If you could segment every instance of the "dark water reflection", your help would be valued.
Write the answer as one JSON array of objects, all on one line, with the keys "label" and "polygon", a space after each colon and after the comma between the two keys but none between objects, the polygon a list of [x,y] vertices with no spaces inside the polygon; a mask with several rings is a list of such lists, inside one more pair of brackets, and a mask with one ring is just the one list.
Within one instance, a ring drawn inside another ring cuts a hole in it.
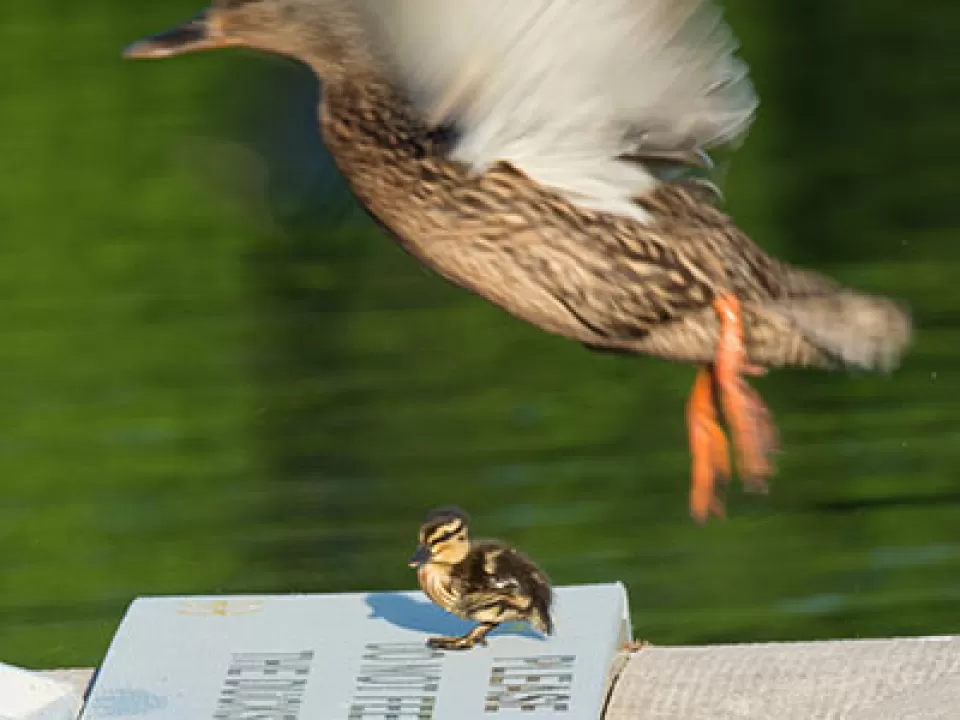
[{"label": "dark water reflection", "polygon": [[[536,557],[559,584],[621,580],[630,588],[636,633],[659,644],[943,633],[960,631],[960,376],[960,295],[955,194],[957,79],[936,69],[942,31],[909,15],[857,12],[852,0],[810,8],[798,1],[776,10],[729,2],[766,104],[727,181],[728,207],[766,248],[858,286],[904,298],[914,308],[918,339],[902,370],[887,378],[782,371],[757,382],[779,422],[785,448],[770,496],[747,496],[732,487],[729,520],[699,528],[687,518],[684,402],[693,371],[651,360],[600,356],[535,331],[426,273],[380,234],[355,207],[312,136],[311,92],[302,74],[285,64],[237,55],[132,66],[98,55],[179,16],[168,6],[125,18],[110,0],[98,0],[84,11],[95,34],[67,37],[38,9],[21,8],[16,39],[4,28],[0,54],[36,57],[29,72],[9,75],[17,112],[3,115],[2,151],[18,174],[0,181],[0,210],[4,231],[0,464],[5,498],[0,510],[0,659],[43,666],[95,663],[126,604],[135,594],[404,590],[416,582],[406,563],[424,510],[453,501],[471,510],[479,533],[510,538]],[[41,39],[56,57],[33,53]]]}]

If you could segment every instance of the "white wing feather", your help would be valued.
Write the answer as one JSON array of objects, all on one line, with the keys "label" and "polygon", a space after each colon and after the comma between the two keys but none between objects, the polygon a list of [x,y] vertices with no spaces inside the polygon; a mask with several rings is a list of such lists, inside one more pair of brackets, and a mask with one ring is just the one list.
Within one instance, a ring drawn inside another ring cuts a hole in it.
[{"label": "white wing feather", "polygon": [[708,148],[732,142],[749,128],[757,103],[745,65],[735,57],[736,43],[719,10],[710,0],[355,0],[367,20],[371,39],[415,102],[431,119],[454,121],[462,133],[453,155],[480,173],[498,160],[509,162],[539,182],[557,189],[581,205],[647,219],[633,199],[652,189],[658,181],[639,164],[618,159],[621,154],[642,149]]}]

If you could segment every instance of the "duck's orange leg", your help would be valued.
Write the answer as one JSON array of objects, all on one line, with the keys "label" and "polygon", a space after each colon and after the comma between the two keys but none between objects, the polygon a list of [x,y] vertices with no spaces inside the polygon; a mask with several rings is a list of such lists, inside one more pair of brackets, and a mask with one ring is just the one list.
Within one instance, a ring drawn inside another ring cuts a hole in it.
[{"label": "duck's orange leg", "polygon": [[756,491],[766,489],[766,479],[774,472],[769,456],[777,447],[777,433],[770,414],[760,397],[744,380],[743,375],[762,375],[764,370],[746,363],[740,303],[734,295],[722,295],[713,304],[720,318],[721,328],[714,366],[699,369],[687,406],[687,420],[692,462],[690,506],[693,516],[703,523],[710,514],[723,517],[724,509],[718,493],[718,483],[725,484],[731,477],[728,440],[719,422],[716,398],[720,400],[725,420],[732,432],[737,456],[737,468],[747,488]]},{"label": "duck's orange leg", "polygon": [[732,294],[718,296],[714,303],[714,307],[720,318],[721,327],[715,362],[716,380],[725,421],[731,430],[736,451],[738,473],[747,487],[753,490],[765,490],[766,480],[775,470],[769,456],[777,447],[777,433],[770,414],[760,397],[744,380],[743,374],[762,374],[762,370],[747,364],[743,337],[742,314],[739,300]]},{"label": "duck's orange leg", "polygon": [[690,510],[695,519],[703,523],[710,515],[723,516],[724,510],[716,488],[718,482],[726,483],[730,476],[729,450],[726,437],[719,424],[714,399],[714,377],[709,367],[699,369],[687,406],[687,422],[690,448],[692,456],[692,472],[690,496]]}]

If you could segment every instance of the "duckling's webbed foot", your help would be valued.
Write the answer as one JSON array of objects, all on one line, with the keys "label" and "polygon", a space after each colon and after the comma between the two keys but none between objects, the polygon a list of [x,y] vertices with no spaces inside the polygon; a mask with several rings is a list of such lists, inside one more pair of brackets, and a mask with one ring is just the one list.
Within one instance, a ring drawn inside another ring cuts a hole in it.
[{"label": "duckling's webbed foot", "polygon": [[[452,637],[442,636],[428,639],[427,644],[429,647],[448,650],[463,650],[470,649],[475,646],[478,642],[472,639],[468,636],[458,637]],[[485,641],[480,640],[478,643],[486,645]]]},{"label": "duckling's webbed foot", "polygon": [[486,635],[497,625],[488,623],[484,623],[474,628],[468,633],[461,637],[455,637],[441,636],[428,639],[427,644],[430,647],[449,650],[465,650],[473,648],[476,645],[486,645]]}]

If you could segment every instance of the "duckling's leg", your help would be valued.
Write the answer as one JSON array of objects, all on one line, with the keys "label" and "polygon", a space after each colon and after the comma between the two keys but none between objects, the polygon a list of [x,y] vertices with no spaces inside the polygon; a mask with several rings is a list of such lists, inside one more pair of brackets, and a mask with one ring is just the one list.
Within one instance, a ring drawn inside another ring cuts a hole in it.
[{"label": "duckling's leg", "polygon": [[764,370],[747,364],[743,337],[742,310],[738,298],[731,293],[715,298],[714,307],[720,318],[721,327],[715,362],[716,380],[724,416],[731,430],[736,451],[738,472],[749,490],[765,490],[765,481],[774,471],[769,455],[776,450],[777,436],[771,415],[759,395],[743,379],[743,374],[760,375]]},{"label": "duckling's leg", "polygon": [[486,645],[486,635],[494,629],[499,623],[486,622],[475,627],[465,635],[461,637],[436,637],[428,639],[427,644],[431,647],[450,650],[455,650],[472,649],[476,644]]},{"label": "duckling's leg", "polygon": [[710,514],[722,517],[724,513],[723,504],[717,494],[716,487],[718,481],[726,483],[730,476],[729,450],[726,436],[718,422],[714,396],[714,379],[712,369],[707,367],[699,369],[687,406],[687,421],[692,460],[692,476],[690,500],[691,513],[699,521],[704,522]]}]

